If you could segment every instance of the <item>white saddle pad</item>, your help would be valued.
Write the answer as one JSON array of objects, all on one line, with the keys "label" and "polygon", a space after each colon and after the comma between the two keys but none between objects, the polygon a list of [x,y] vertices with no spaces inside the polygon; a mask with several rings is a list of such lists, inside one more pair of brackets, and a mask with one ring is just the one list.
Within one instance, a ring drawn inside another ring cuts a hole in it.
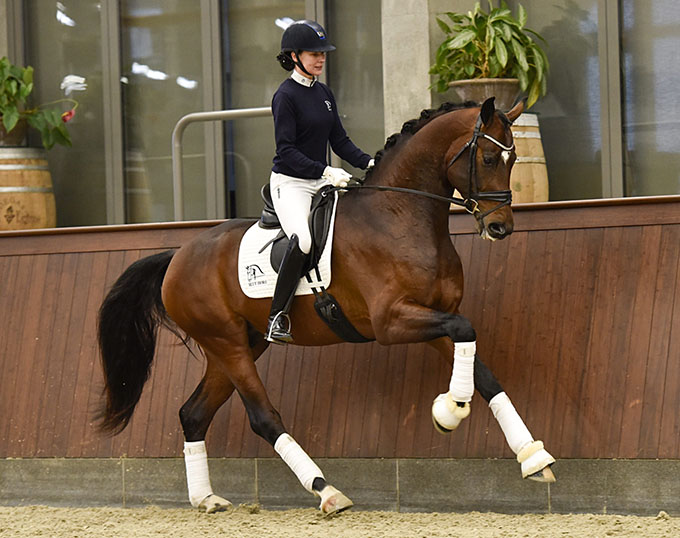
[{"label": "white saddle pad", "polygon": [[[269,229],[261,228],[257,222],[245,232],[240,244],[238,258],[238,275],[241,288],[245,295],[251,298],[272,298],[278,275],[271,266],[270,259],[272,244],[270,244],[261,252],[262,247],[279,234],[281,228]],[[313,293],[312,288],[329,287],[331,280],[331,256],[335,217],[337,206],[337,196],[336,194],[328,237],[318,265],[321,279],[317,279],[316,271],[311,270],[312,283],[308,282],[306,277],[301,278],[295,295],[308,295]]]}]

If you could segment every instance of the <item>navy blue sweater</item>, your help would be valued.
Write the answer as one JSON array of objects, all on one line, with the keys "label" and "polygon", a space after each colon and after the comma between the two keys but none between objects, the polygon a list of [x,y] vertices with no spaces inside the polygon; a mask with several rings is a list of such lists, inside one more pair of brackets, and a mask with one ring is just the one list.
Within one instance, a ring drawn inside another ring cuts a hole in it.
[{"label": "navy blue sweater", "polygon": [[288,77],[280,86],[273,97],[272,104],[275,130],[276,152],[273,162],[273,171],[295,177],[307,179],[319,179],[327,165],[327,146],[329,142],[334,152],[340,157],[355,167],[365,169],[371,157],[355,146],[346,133],[339,118],[334,97],[330,89],[325,85],[317,81],[310,87],[304,86]]}]

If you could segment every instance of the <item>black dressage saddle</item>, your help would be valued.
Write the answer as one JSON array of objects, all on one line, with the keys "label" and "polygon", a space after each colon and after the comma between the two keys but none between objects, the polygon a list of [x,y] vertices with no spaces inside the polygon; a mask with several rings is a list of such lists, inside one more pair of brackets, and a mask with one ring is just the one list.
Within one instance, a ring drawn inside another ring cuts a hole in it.
[{"label": "black dressage saddle", "polygon": [[[322,253],[328,239],[333,213],[334,201],[336,197],[332,186],[324,186],[313,196],[309,221],[312,239],[312,245],[305,273],[317,266]],[[264,205],[259,223],[260,227],[267,229],[280,228],[280,223],[274,209],[269,182],[260,189]],[[282,230],[273,240],[270,262],[274,270],[278,273],[282,259],[288,245],[289,239]],[[267,243],[262,249],[263,250],[271,243]]]},{"label": "black dressage saddle", "polygon": [[[321,280],[318,263],[329,236],[336,194],[333,186],[324,186],[313,196],[309,221],[312,238],[312,246],[307,266],[304,270],[308,282],[312,283],[311,272],[316,272],[317,280]],[[335,334],[347,342],[366,342],[373,341],[362,336],[346,317],[336,299],[321,286],[311,288],[315,296],[314,306],[317,313]],[[262,187],[261,192],[264,205],[259,223],[260,228],[273,229],[281,227],[273,206],[269,183]],[[277,273],[289,241],[282,229],[278,235],[262,247],[261,252],[265,250],[273,242],[270,261],[273,268]]]}]

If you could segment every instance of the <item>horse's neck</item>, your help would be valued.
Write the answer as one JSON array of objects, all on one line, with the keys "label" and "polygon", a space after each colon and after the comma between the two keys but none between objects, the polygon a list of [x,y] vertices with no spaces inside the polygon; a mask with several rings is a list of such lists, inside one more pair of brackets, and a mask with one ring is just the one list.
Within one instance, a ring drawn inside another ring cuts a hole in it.
[{"label": "horse's neck", "polygon": [[[446,148],[440,143],[438,148],[436,144],[427,144],[414,140],[410,140],[401,148],[396,148],[384,157],[375,173],[369,179],[366,184],[380,186],[404,188],[425,193],[448,197],[452,196],[453,188],[447,181],[443,167],[444,155]],[[423,214],[430,215],[448,215],[448,208],[447,203],[416,194],[408,194],[404,193],[390,197],[395,203],[395,210],[401,209],[404,218],[414,217],[420,219]]]}]

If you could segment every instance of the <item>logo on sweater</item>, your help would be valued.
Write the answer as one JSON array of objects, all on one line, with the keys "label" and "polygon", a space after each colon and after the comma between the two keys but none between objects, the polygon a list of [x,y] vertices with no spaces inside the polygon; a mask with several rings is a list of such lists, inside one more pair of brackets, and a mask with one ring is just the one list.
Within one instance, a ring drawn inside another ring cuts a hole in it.
[{"label": "logo on sweater", "polygon": [[328,111],[332,111],[332,105],[330,101],[329,100],[325,100],[325,103],[328,109]]}]

